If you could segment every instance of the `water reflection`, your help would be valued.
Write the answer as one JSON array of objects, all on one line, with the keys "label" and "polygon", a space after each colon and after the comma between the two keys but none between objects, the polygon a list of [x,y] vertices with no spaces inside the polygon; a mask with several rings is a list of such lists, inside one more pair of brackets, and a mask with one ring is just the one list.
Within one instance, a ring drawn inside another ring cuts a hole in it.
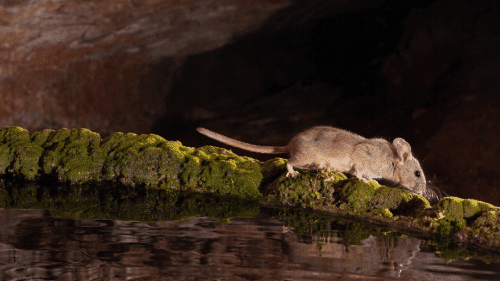
[{"label": "water reflection", "polygon": [[389,238],[385,239],[370,237],[361,241],[361,245],[343,245],[343,239],[333,231],[326,231],[314,234],[297,234],[277,220],[269,219],[263,216],[244,219],[234,219],[228,224],[204,217],[189,218],[189,221],[145,223],[103,219],[79,220],[52,217],[49,212],[33,210],[0,210],[0,271],[2,279],[39,280],[243,280],[395,280],[452,280],[500,280],[500,270],[497,263],[488,265],[478,260],[457,260],[449,264],[431,253],[429,246],[414,238]]},{"label": "water reflection", "polygon": [[403,269],[410,264],[411,260],[419,250],[420,240],[413,238],[398,238],[378,239],[372,236],[362,241],[362,245],[343,245],[341,238],[336,237],[336,233],[332,233],[327,237],[312,236],[313,239],[301,239],[295,235],[289,235],[290,253],[290,260],[295,263],[303,264],[307,264],[309,269],[316,271],[343,272],[361,275],[385,277],[398,277]]}]

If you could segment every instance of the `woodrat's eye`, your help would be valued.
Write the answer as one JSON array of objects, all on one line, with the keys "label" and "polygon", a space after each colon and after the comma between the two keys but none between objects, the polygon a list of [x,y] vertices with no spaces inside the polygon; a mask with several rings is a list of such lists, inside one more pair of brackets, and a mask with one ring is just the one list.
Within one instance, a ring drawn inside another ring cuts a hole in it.
[{"label": "woodrat's eye", "polygon": [[414,173],[416,177],[420,177],[421,176],[421,172],[418,170],[417,169]]}]

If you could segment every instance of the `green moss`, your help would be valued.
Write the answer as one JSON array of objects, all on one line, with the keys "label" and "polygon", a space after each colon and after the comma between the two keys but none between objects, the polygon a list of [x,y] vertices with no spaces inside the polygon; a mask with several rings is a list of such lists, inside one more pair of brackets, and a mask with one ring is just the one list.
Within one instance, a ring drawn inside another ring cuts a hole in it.
[{"label": "green moss", "polygon": [[328,172],[323,170],[319,172],[309,171],[302,171],[296,178],[292,179],[287,178],[284,174],[271,184],[263,189],[263,193],[268,196],[268,202],[277,202],[287,205],[299,205],[303,207],[311,207],[338,214],[361,215],[365,216],[368,215],[392,220],[396,216],[404,215],[409,216],[416,214],[419,210],[429,208],[430,204],[425,198],[407,191],[382,186],[373,181],[367,183],[354,178],[349,179],[341,173]]},{"label": "green moss", "polygon": [[287,160],[282,158],[276,158],[263,162],[260,163],[260,164],[263,176],[264,176],[263,183],[264,184],[266,185],[277,179],[279,176],[286,172],[286,166]]},{"label": "green moss", "polygon": [[[44,150],[41,167],[44,174],[56,174],[60,180],[76,183],[100,179],[102,169],[106,156],[100,146],[100,136],[87,129],[62,129],[51,132],[45,131],[41,134],[33,135],[33,143],[42,143],[41,146]],[[45,139],[45,142],[41,142]]]},{"label": "green moss", "polygon": [[0,173],[13,173],[22,175],[25,179],[33,180],[38,173],[39,167],[39,160],[44,150],[39,146],[32,144],[30,138],[29,132],[23,128],[17,127],[8,127],[0,130]]},{"label": "green moss", "polygon": [[467,199],[463,199],[455,197],[446,197],[439,201],[439,203],[433,208],[435,209],[443,211],[446,216],[454,219],[469,218],[473,217],[477,215],[482,212],[495,208],[493,205],[475,200]]},{"label": "green moss", "polygon": [[438,209],[443,212],[444,216],[451,222],[459,222],[461,225],[464,218],[464,217],[463,199],[453,197],[442,198],[435,207],[435,209]]},{"label": "green moss", "polygon": [[26,179],[30,180],[34,180],[38,174],[39,170],[39,160],[42,155],[44,151],[41,147],[34,145],[30,143],[19,145],[14,148],[14,161],[11,167],[13,170],[17,171]]},{"label": "green moss", "polygon": [[376,214],[381,214],[385,217],[392,217],[391,210],[396,210],[400,213],[410,212],[416,209],[421,209],[430,207],[430,205],[426,199],[413,193],[406,191],[382,186],[373,181],[366,183],[355,178],[352,178],[342,189],[341,195],[343,201],[341,205],[342,208],[352,210],[356,212],[369,212],[374,209]]},{"label": "green moss", "polygon": [[205,191],[213,192],[219,194],[230,194],[240,196],[244,198],[258,198],[262,196],[258,190],[263,178],[260,166],[258,161],[247,157],[240,157],[230,151],[210,146],[206,146],[199,149],[199,153],[195,155],[196,159],[192,161],[192,164],[199,163],[200,167],[199,174],[194,173],[191,168],[190,176],[197,179]]},{"label": "green moss", "polygon": [[[188,147],[181,146],[183,145],[179,142],[175,141],[166,141],[159,144],[158,148],[162,150],[162,154],[158,157],[157,162],[157,169],[159,176],[159,186],[170,189],[174,188],[178,188],[184,184],[181,180],[179,175],[185,172],[184,168],[190,155],[197,151],[193,149]],[[199,184],[196,182],[192,182],[193,185]]]},{"label": "green moss", "polygon": [[34,132],[31,136],[31,140],[32,144],[36,145],[41,147],[46,142],[49,137],[54,131],[55,130],[46,129],[45,130]]},{"label": "green moss", "polygon": [[[433,228],[434,236],[434,238],[438,240],[439,239],[442,237],[444,237],[447,239],[448,239],[453,229],[452,224],[451,222],[447,220],[444,220],[439,223],[435,224]],[[449,240],[446,240],[446,243],[440,243],[443,244],[448,244],[449,242]]]},{"label": "green moss", "polygon": [[464,199],[462,202],[464,210],[464,218],[471,218],[476,216],[483,212],[490,210],[497,209],[496,207],[488,203],[470,199]]},{"label": "green moss", "polygon": [[27,130],[20,127],[7,127],[5,128],[0,130],[0,140],[4,143],[9,143],[7,142],[16,143],[23,143],[30,142],[30,136],[28,131]]},{"label": "green moss", "polygon": [[451,228],[448,233],[464,228],[468,225],[477,228],[487,224],[495,223],[496,221],[494,217],[488,214],[491,210],[497,212],[499,209],[490,204],[476,200],[456,198],[457,197],[447,197],[440,200],[430,211],[425,213],[425,215],[436,218],[433,227],[436,230],[443,227],[438,224],[449,224]]},{"label": "green moss", "polygon": [[312,206],[330,204],[334,202],[334,195],[347,179],[347,177],[341,173],[336,173],[325,171],[324,170],[319,172],[311,171],[302,171],[293,179],[286,177],[286,174],[282,174],[279,178],[267,187],[263,192],[268,196],[274,197],[283,204],[291,205]]},{"label": "green moss", "polygon": [[13,155],[11,157],[11,150],[8,144],[3,143],[1,144],[0,145],[0,172],[1,174],[5,174],[10,171],[9,166],[10,166],[12,161]]},{"label": "green moss", "polygon": [[143,135],[116,133],[102,140],[99,135],[86,129],[73,129],[47,130],[36,132],[30,137],[29,132],[19,127],[11,127],[0,130],[0,174],[11,173],[33,181],[39,174],[51,176],[62,182],[81,183],[91,182],[114,181],[132,185],[141,184],[166,189],[179,189],[212,192],[220,195],[229,194],[254,198],[260,197],[259,187],[263,178],[259,161],[246,157],[240,157],[229,151],[213,147],[206,147],[195,149],[182,146],[181,142],[167,141],[156,134]]},{"label": "green moss", "polygon": [[130,133],[126,134],[120,133],[116,133],[102,141],[101,148],[106,156],[103,168],[103,178],[108,180],[117,179],[124,183],[133,184],[139,183],[152,184],[157,184],[164,178],[172,179],[171,169],[167,165],[172,164],[174,168],[180,166],[183,159],[173,158],[166,161],[165,157],[172,156],[176,154],[170,154],[164,149],[169,147],[166,140],[156,135],[138,135]]},{"label": "green moss", "polygon": [[452,197],[444,197],[436,205],[428,209],[422,210],[416,218],[423,227],[427,225],[432,229],[433,237],[433,242],[438,248],[440,252],[440,256],[450,261],[458,257],[467,257],[471,255],[468,251],[456,246],[451,237],[458,235],[463,241],[469,238],[474,241],[488,241],[488,245],[500,245],[500,230],[498,226],[498,220],[500,212],[500,208],[494,207],[493,205],[475,200]]},{"label": "green moss", "polygon": [[496,208],[492,208],[492,210],[483,212],[480,217],[479,217],[473,222],[472,227],[477,228],[484,227],[495,228],[499,229],[498,228],[500,225],[500,211]]}]

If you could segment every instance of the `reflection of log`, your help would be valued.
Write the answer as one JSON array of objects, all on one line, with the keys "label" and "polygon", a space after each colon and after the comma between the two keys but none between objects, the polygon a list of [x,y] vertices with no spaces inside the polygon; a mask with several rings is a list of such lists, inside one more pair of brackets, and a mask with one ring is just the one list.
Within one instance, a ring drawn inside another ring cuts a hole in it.
[{"label": "reflection of log", "polygon": [[[500,231],[498,226],[500,209],[484,202],[448,197],[442,199],[432,208],[425,198],[406,191],[378,185],[374,182],[365,183],[339,173],[303,171],[294,180],[285,177],[285,160],[275,159],[263,163],[247,157],[240,157],[227,150],[208,146],[197,149],[182,146],[179,142],[167,141],[157,135],[141,135],[117,133],[102,140],[99,135],[85,129],[46,130],[29,135],[28,131],[18,127],[11,127],[0,130],[0,173],[30,180],[37,180],[41,183],[51,179],[73,184],[64,186],[50,185],[39,186],[33,182],[19,186],[5,183],[1,190],[0,207],[9,208],[31,208],[51,210],[55,214],[79,218],[97,216],[129,220],[156,220],[179,219],[184,216],[205,215],[226,219],[237,216],[248,216],[259,213],[258,201],[273,206],[283,205],[309,208],[322,215],[302,215],[282,216],[284,220],[290,220],[297,231],[305,231],[316,221],[326,219],[332,215],[340,215],[360,219],[404,233],[415,234],[419,237],[432,237],[440,243],[450,243],[450,237],[459,242],[470,242],[496,247],[500,247]],[[107,187],[93,183],[119,183]]]},{"label": "reflection of log", "polygon": [[[233,224],[220,223],[205,217],[196,217],[181,221],[146,223],[103,219],[77,220],[53,217],[47,212],[32,210],[0,210],[1,234],[0,239],[2,267],[2,279],[46,280],[48,275],[55,279],[74,280],[131,280],[244,280],[385,280],[398,275],[401,270],[409,269],[408,264],[419,249],[420,240],[409,238],[369,238],[362,241],[363,245],[343,245],[336,233],[313,235],[302,235],[286,231],[281,222],[270,219],[235,219]],[[432,255],[421,263],[432,265],[444,262]],[[442,280],[430,273],[425,273],[431,278],[426,280]],[[322,243],[323,247],[318,250],[317,243]]]}]

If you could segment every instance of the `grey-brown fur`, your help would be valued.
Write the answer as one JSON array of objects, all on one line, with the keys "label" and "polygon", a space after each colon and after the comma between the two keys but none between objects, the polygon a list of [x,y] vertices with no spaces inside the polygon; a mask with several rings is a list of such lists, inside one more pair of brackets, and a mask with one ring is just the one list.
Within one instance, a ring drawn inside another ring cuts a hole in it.
[{"label": "grey-brown fur", "polygon": [[419,162],[412,155],[410,146],[403,138],[396,138],[392,144],[386,140],[377,138],[369,139],[347,131],[327,126],[317,126],[302,132],[293,137],[287,146],[276,147],[254,145],[232,139],[203,128],[196,129],[202,134],[231,146],[254,152],[270,154],[289,153],[290,157],[287,163],[287,176],[293,178],[299,173],[292,168],[309,169],[326,169],[337,172],[348,173],[364,181],[380,179],[386,179],[400,184],[404,187],[422,196],[426,189],[426,180]]}]

